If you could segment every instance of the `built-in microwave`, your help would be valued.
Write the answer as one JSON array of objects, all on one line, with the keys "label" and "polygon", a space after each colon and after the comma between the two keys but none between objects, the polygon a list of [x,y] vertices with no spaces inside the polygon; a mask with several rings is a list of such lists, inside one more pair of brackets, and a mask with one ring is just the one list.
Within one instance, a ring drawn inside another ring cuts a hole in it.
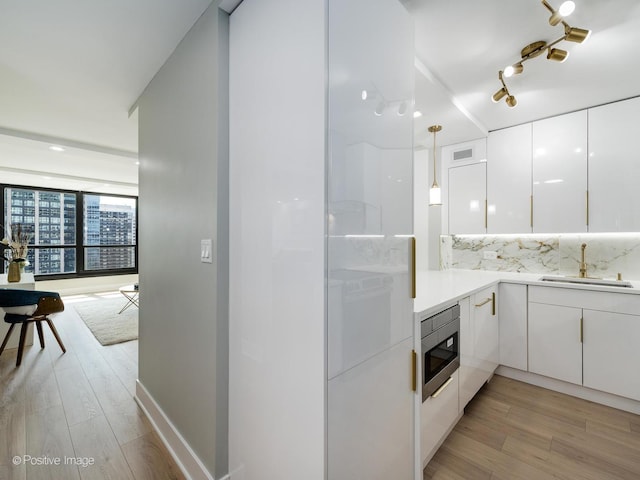
[{"label": "built-in microwave", "polygon": [[424,401],[446,383],[449,378],[459,366],[459,350],[460,308],[457,304],[421,321],[422,386],[422,397]]}]

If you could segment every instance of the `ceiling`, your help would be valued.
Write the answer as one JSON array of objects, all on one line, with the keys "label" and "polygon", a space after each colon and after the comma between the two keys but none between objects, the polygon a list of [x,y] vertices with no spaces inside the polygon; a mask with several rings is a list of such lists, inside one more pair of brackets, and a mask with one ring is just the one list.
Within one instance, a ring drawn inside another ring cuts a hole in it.
[{"label": "ceiling", "polygon": [[[138,96],[212,0],[111,0],[107,2],[87,2],[83,0],[0,0],[0,171],[3,181],[12,181],[31,170],[41,186],[68,188],[84,180],[83,189],[98,188],[123,193],[135,190],[137,183],[137,117],[134,106]],[[571,51],[565,63],[549,62],[542,56],[525,63],[525,72],[506,81],[519,103],[513,110],[502,101],[494,105],[490,96],[501,87],[496,72],[519,59],[520,49],[536,40],[552,41],[562,35],[561,27],[548,25],[549,13],[538,0],[401,0],[415,20],[416,66],[416,108],[424,114],[415,121],[415,144],[428,146],[432,143],[426,127],[435,123],[444,125],[437,144],[446,145],[483,137],[488,131],[634,96],[640,95],[640,71],[635,45],[640,43],[640,3],[636,0],[575,0],[576,10],[567,20],[570,25],[593,30],[591,38],[583,44],[565,42],[557,46]],[[222,7],[231,12],[239,0],[222,0]],[[64,153],[48,150],[53,143],[67,148]],[[557,9],[561,0],[548,0]]]},{"label": "ceiling", "polygon": [[[128,192],[127,184],[137,185],[137,166],[133,160],[137,157],[138,141],[137,114],[129,115],[139,95],[194,23],[210,4],[212,0],[112,0],[100,2],[89,2],[82,0],[0,0],[0,170],[3,179],[16,177],[16,172],[8,169],[19,163],[22,170],[44,171],[59,170],[63,164],[72,177],[119,181]],[[34,180],[56,188],[67,188],[73,178],[63,181],[62,176],[53,176],[47,184],[39,177]],[[52,152],[48,147],[53,144],[65,147],[65,152]],[[109,159],[118,167],[105,170],[102,164]],[[119,187],[114,182],[108,191],[120,192]]]},{"label": "ceiling", "polygon": [[[569,59],[562,63],[547,60],[544,55],[525,62],[523,74],[506,79],[509,90],[517,97],[518,105],[510,109],[504,101],[493,103],[490,96],[501,87],[497,72],[520,59],[520,49],[537,40],[550,42],[563,36],[562,24],[552,27],[548,22],[550,14],[539,0],[401,0],[415,20],[416,59],[436,78],[433,82],[418,76],[416,83],[416,107],[426,115],[416,121],[415,139],[417,143],[430,144],[426,127],[437,122],[444,126],[437,143],[444,145],[472,139],[484,136],[483,131],[490,131],[613,101],[640,95],[640,57],[636,48],[640,41],[640,3],[636,0],[575,0],[576,9],[566,20],[571,26],[593,30],[591,37],[582,44],[563,41],[557,47],[570,51]],[[476,121],[480,128],[461,113],[441,108],[436,99],[453,96]],[[552,7],[558,9],[563,0],[548,0]]]}]

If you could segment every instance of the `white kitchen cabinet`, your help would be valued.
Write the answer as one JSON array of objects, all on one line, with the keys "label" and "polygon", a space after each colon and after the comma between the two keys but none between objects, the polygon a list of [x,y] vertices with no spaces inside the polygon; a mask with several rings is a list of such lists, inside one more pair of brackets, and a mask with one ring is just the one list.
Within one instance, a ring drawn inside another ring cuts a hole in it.
[{"label": "white kitchen cabinet", "polygon": [[488,233],[524,233],[531,232],[531,144],[532,140],[531,123],[500,130],[490,132],[487,145],[487,227]]},{"label": "white kitchen cabinet", "polygon": [[448,198],[449,234],[477,234],[486,232],[486,162],[448,168]]},{"label": "white kitchen cabinet", "polygon": [[485,380],[489,379],[499,364],[499,339],[498,290],[498,286],[492,286],[477,293],[473,296],[472,305],[472,320],[474,324],[474,345],[475,355],[478,360],[478,364],[483,373]]},{"label": "white kitchen cabinet", "polygon": [[640,377],[624,367],[640,364],[640,350],[636,347],[640,341],[640,315],[633,314],[639,311],[640,298],[636,295],[610,292],[594,292],[560,288],[529,286],[529,371],[631,399],[640,400]]},{"label": "white kitchen cabinet", "polygon": [[589,232],[640,232],[640,204],[635,179],[640,178],[640,166],[637,141],[640,137],[640,97],[588,109],[589,156],[588,160],[589,176]]},{"label": "white kitchen cabinet", "polygon": [[406,427],[414,422],[413,397],[406,393],[411,392],[408,366],[413,339],[410,338],[343,373],[329,380],[327,385],[328,419],[328,463],[328,479],[386,479],[390,478],[413,479],[413,430]]},{"label": "white kitchen cabinet", "polygon": [[501,283],[499,287],[499,342],[500,364],[506,366],[526,371],[527,365],[527,285],[517,284]]},{"label": "white kitchen cabinet", "polygon": [[461,411],[480,388],[492,375],[498,365],[499,359],[499,332],[497,302],[497,286],[492,286],[460,301],[461,312],[460,325],[460,346],[459,407]]},{"label": "white kitchen cabinet", "polygon": [[459,417],[458,401],[459,371],[455,371],[440,392],[427,398],[422,404],[421,409],[421,452],[422,466],[424,467],[433,456],[440,445]]},{"label": "white kitchen cabinet", "polygon": [[640,350],[638,346],[640,339],[640,316],[583,309],[584,323],[583,332],[583,356],[584,386],[611,393],[640,401],[640,376],[637,372],[637,368],[640,364]]},{"label": "white kitchen cabinet", "polygon": [[587,231],[587,112],[585,110],[533,122],[533,157],[532,168],[533,190],[533,231],[543,233],[574,233]]},{"label": "white kitchen cabinet", "polygon": [[582,309],[578,308],[529,302],[529,308],[528,341],[529,371],[575,384],[582,384],[582,346],[580,334]]}]

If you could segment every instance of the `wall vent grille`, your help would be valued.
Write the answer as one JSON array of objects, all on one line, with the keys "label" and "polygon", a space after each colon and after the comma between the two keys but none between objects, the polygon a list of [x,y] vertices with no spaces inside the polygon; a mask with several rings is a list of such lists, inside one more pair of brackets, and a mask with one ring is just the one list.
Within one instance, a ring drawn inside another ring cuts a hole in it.
[{"label": "wall vent grille", "polygon": [[457,161],[466,160],[473,158],[473,148],[463,149],[465,150],[454,151],[453,154],[453,161]]}]

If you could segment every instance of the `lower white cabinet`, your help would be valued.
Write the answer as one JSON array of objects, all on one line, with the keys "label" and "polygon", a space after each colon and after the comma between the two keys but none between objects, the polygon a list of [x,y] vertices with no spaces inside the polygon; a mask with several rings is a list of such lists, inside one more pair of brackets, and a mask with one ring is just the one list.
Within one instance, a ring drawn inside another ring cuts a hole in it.
[{"label": "lower white cabinet", "polygon": [[536,303],[529,303],[529,320],[528,337],[529,371],[535,373],[577,384],[582,384],[582,345],[580,335],[580,330],[582,310],[580,308]]},{"label": "lower white cabinet", "polygon": [[[529,287],[528,349],[529,371],[538,374],[591,388],[600,391],[640,401],[640,376],[635,372],[640,362],[640,316],[628,312],[637,310],[637,295],[595,292],[547,287]],[[617,311],[596,310],[595,308],[605,308]]]},{"label": "lower white cabinet", "polygon": [[460,362],[459,409],[462,410],[480,388],[491,376],[497,367],[499,360],[499,330],[497,304],[497,286],[492,286],[460,301]]},{"label": "lower white cabinet", "polygon": [[500,364],[509,367],[526,371],[528,366],[527,357],[527,285],[517,284],[501,283],[499,287],[499,346]]},{"label": "lower white cabinet", "polygon": [[586,309],[583,312],[584,323],[583,332],[583,352],[584,386],[640,401],[640,376],[637,371],[640,361],[640,316],[590,310]]},{"label": "lower white cabinet", "polygon": [[423,468],[433,456],[449,431],[455,424],[459,416],[458,403],[459,371],[456,371],[451,375],[450,380],[445,383],[440,391],[430,397],[422,403],[421,412],[421,456]]}]

